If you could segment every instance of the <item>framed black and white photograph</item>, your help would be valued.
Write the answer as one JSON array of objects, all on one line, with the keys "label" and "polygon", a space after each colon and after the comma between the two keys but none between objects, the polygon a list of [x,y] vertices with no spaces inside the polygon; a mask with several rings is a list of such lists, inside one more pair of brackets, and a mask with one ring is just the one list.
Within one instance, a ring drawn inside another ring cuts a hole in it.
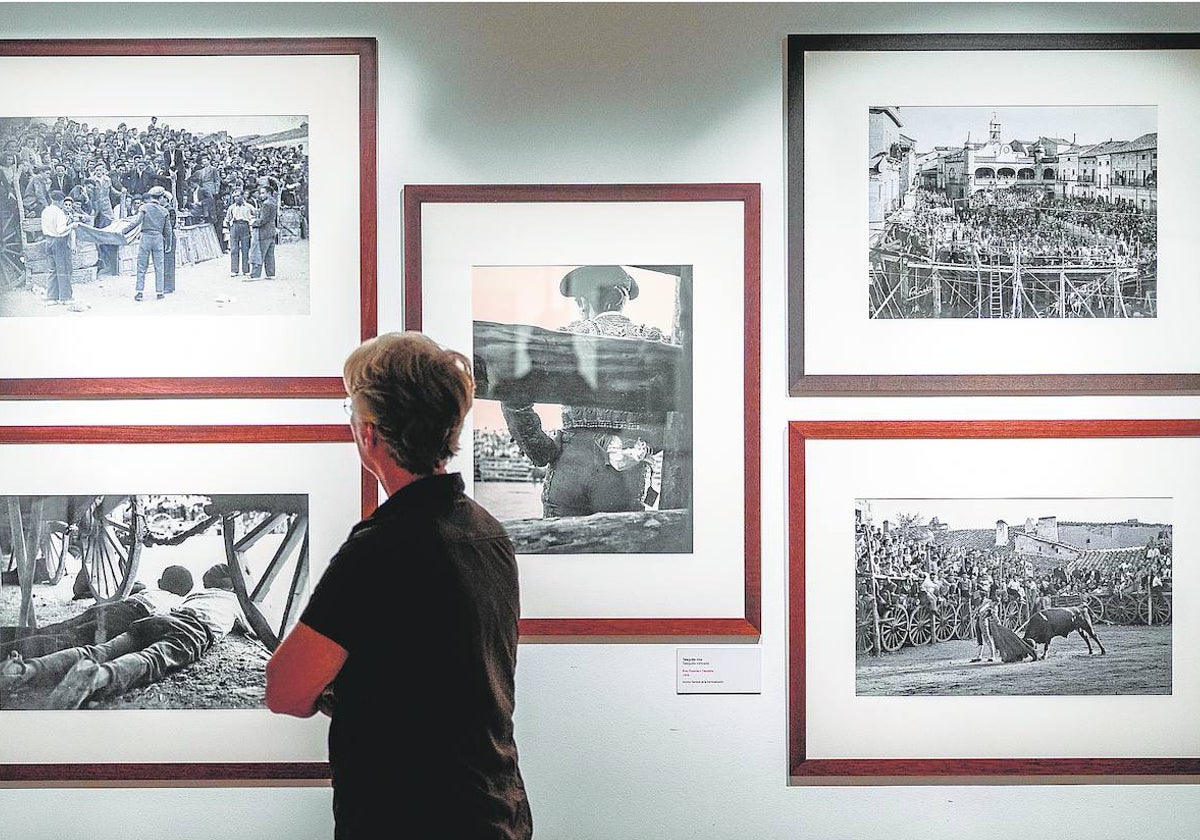
[{"label": "framed black and white photograph", "polygon": [[758,632],[758,188],[749,185],[464,187],[408,186],[405,190],[405,324],[473,356],[477,383],[476,400],[455,466],[470,478],[470,492],[504,524],[519,554],[524,634],[745,634]]},{"label": "framed black and white photograph", "polygon": [[508,525],[518,553],[690,553],[692,549],[692,485],[691,266],[590,266],[476,267],[472,280],[473,342],[480,387],[473,413],[474,498]]},{"label": "framed black and white photograph", "polygon": [[6,427],[0,430],[0,731],[6,745],[0,779],[318,777],[325,775],[324,730],[319,721],[282,719],[265,708],[265,664],[271,653],[298,619],[314,586],[351,526],[375,508],[375,484],[364,479],[347,426],[114,427]]},{"label": "framed black and white photograph", "polygon": [[1188,196],[1195,185],[1183,151],[1199,138],[1190,118],[1200,75],[1200,42],[1192,36],[1005,35],[793,36],[789,39],[789,378],[791,395],[828,392],[1050,393],[1193,392],[1200,384],[1200,350],[1187,336],[1200,311],[1188,233],[1200,219]]},{"label": "framed black and white photograph", "polygon": [[[0,122],[0,356],[0,395],[69,397],[119,395],[338,396],[341,350],[375,334],[375,41],[367,39],[258,40],[62,41],[0,43],[0,83],[7,91]],[[26,81],[51,73],[73,81],[48,90]]]},{"label": "framed black and white photograph", "polygon": [[[0,117],[0,228],[21,228],[4,251],[4,287],[0,289],[0,317],[106,317],[229,315],[308,315],[310,311],[308,244],[308,115],[258,116],[183,116],[157,115]],[[41,223],[56,195],[68,225],[76,225],[65,237],[47,234]],[[59,273],[52,249],[61,239],[71,255],[70,272]],[[170,223],[166,228],[154,222],[164,215]]]},{"label": "framed black and white photograph", "polygon": [[[1200,741],[1190,723],[1200,711],[1200,672],[1184,653],[1197,624],[1191,589],[1200,537],[1187,514],[1200,502],[1200,427],[1196,420],[799,422],[789,423],[789,735],[792,777],[835,777],[1168,775],[1200,770]],[[1097,719],[1121,724],[1096,727]]]},{"label": "framed black and white photograph", "polygon": [[[979,498],[923,499],[855,499],[855,564],[856,694],[860,696],[944,695],[948,696],[1128,694],[1172,694],[1172,500],[1168,498]],[[1112,655],[1101,663],[1085,662],[1092,655]],[[1017,662],[1038,667],[996,667]]]},{"label": "framed black and white photograph", "polygon": [[869,318],[1154,318],[1157,313],[1157,108],[1133,106],[1061,108],[1048,107],[979,108],[882,105],[869,108]]}]

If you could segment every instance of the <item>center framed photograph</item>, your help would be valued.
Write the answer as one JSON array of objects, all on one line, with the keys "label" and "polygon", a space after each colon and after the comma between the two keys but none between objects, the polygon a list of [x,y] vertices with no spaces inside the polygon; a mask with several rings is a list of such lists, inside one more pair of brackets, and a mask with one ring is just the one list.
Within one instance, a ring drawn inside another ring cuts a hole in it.
[{"label": "center framed photograph", "polygon": [[[0,398],[173,397],[341,397],[340,368],[344,349],[376,334],[376,177],[377,43],[372,38],[0,40],[0,259]],[[45,87],[32,80],[54,77],[70,81]]]},{"label": "center framed photograph", "polygon": [[1200,671],[1186,651],[1200,624],[1193,595],[1200,535],[1190,516],[1200,503],[1200,420],[1097,420],[1093,421],[797,421],[789,424],[789,756],[793,782],[824,778],[1029,777],[1164,776],[1200,773],[1200,737],[1193,723],[1200,710]]},{"label": "center framed photograph", "polygon": [[740,184],[689,185],[406,186],[404,324],[473,357],[477,386],[475,404],[454,467],[464,473],[474,497],[503,523],[517,550],[521,574],[523,635],[753,635],[759,628],[759,187]]},{"label": "center framed photograph", "polygon": [[1200,223],[1200,211],[1191,199],[1200,182],[1186,155],[1200,138],[1193,116],[1200,102],[1200,38],[1194,34],[1006,34],[794,35],[788,39],[788,290],[789,393],[794,396],[828,393],[1055,394],[1194,393],[1200,390],[1200,345],[1191,339],[1200,308],[1191,233]]}]

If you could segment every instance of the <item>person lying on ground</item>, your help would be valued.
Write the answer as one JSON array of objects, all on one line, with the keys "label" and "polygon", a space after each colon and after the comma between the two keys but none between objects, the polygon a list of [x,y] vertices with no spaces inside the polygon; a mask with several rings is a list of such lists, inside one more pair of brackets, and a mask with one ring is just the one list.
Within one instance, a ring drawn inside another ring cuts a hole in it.
[{"label": "person lying on ground", "polygon": [[227,564],[219,564],[207,570],[202,579],[203,587],[188,594],[178,606],[164,615],[152,616],[134,622],[126,632],[103,644],[78,646],[27,661],[17,656],[0,663],[0,696],[18,686],[55,686],[47,701],[47,709],[74,709],[93,699],[110,698],[152,684],[198,660],[237,627],[248,633],[250,629],[233,589]]},{"label": "person lying on ground", "polygon": [[7,643],[0,643],[0,656],[8,656],[15,652],[25,658],[41,656],[68,648],[103,642],[127,631],[134,622],[150,616],[162,615],[181,605],[182,599],[193,589],[193,577],[185,567],[175,565],[165,568],[154,589],[135,583],[135,591],[125,598],[116,601],[96,603],[76,616],[29,631],[24,628],[10,628],[18,633],[26,633]]}]

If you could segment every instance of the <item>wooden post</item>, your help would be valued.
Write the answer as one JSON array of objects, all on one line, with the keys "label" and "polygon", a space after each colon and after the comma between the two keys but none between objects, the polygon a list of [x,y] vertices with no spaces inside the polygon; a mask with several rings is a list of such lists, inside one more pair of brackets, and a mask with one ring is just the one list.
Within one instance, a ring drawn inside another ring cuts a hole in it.
[{"label": "wooden post", "polygon": [[1061,318],[1066,318],[1066,285],[1065,266],[1066,262],[1064,253],[1060,259],[1059,284],[1058,317]]},{"label": "wooden post", "polygon": [[878,589],[877,578],[869,531],[867,537],[867,548],[872,591],[872,609],[874,630],[873,651],[874,655],[878,656],[882,654],[880,622],[878,603]]},{"label": "wooden post", "polygon": [[1012,292],[1013,298],[1011,310],[1013,319],[1021,317],[1020,307],[1021,285],[1021,276],[1020,253],[1018,247],[1014,244],[1013,253],[1013,287]]},{"label": "wooden post", "polygon": [[1151,629],[1154,624],[1154,571],[1151,569],[1146,572],[1146,626]]},{"label": "wooden post", "polygon": [[674,337],[681,349],[678,373],[674,380],[676,389],[669,402],[676,410],[667,411],[661,481],[662,493],[658,505],[660,510],[683,509],[691,511],[693,497],[692,394],[692,378],[695,374],[693,367],[692,338],[693,288],[691,266],[681,266],[677,282],[676,307],[674,329]]},{"label": "wooden post", "polygon": [[21,602],[17,625],[29,629],[35,626],[34,613],[32,605],[32,564],[29,560],[20,507],[20,497],[10,495],[7,500],[10,530],[12,541],[12,555],[15,561],[21,593]]},{"label": "wooden post", "polygon": [[983,318],[982,275],[981,266],[976,258],[976,318]]},{"label": "wooden post", "polygon": [[45,558],[40,556],[40,551],[46,524],[44,516],[45,497],[40,496],[34,498],[31,504],[30,519],[26,541],[29,557],[30,581],[46,581],[49,576],[45,563]]}]

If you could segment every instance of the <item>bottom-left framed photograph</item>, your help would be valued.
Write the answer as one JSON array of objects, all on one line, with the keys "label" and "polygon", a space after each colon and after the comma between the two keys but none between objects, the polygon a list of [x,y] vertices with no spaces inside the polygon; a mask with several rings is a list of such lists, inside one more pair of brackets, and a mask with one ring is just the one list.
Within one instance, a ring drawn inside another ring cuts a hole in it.
[{"label": "bottom-left framed photograph", "polygon": [[265,666],[270,654],[298,619],[317,580],[352,526],[372,511],[377,501],[375,481],[361,469],[348,426],[126,427],[0,427],[0,745],[0,780],[55,781],[121,779],[297,779],[326,777],[325,726],[321,719],[300,720],[273,715],[265,708]]}]

